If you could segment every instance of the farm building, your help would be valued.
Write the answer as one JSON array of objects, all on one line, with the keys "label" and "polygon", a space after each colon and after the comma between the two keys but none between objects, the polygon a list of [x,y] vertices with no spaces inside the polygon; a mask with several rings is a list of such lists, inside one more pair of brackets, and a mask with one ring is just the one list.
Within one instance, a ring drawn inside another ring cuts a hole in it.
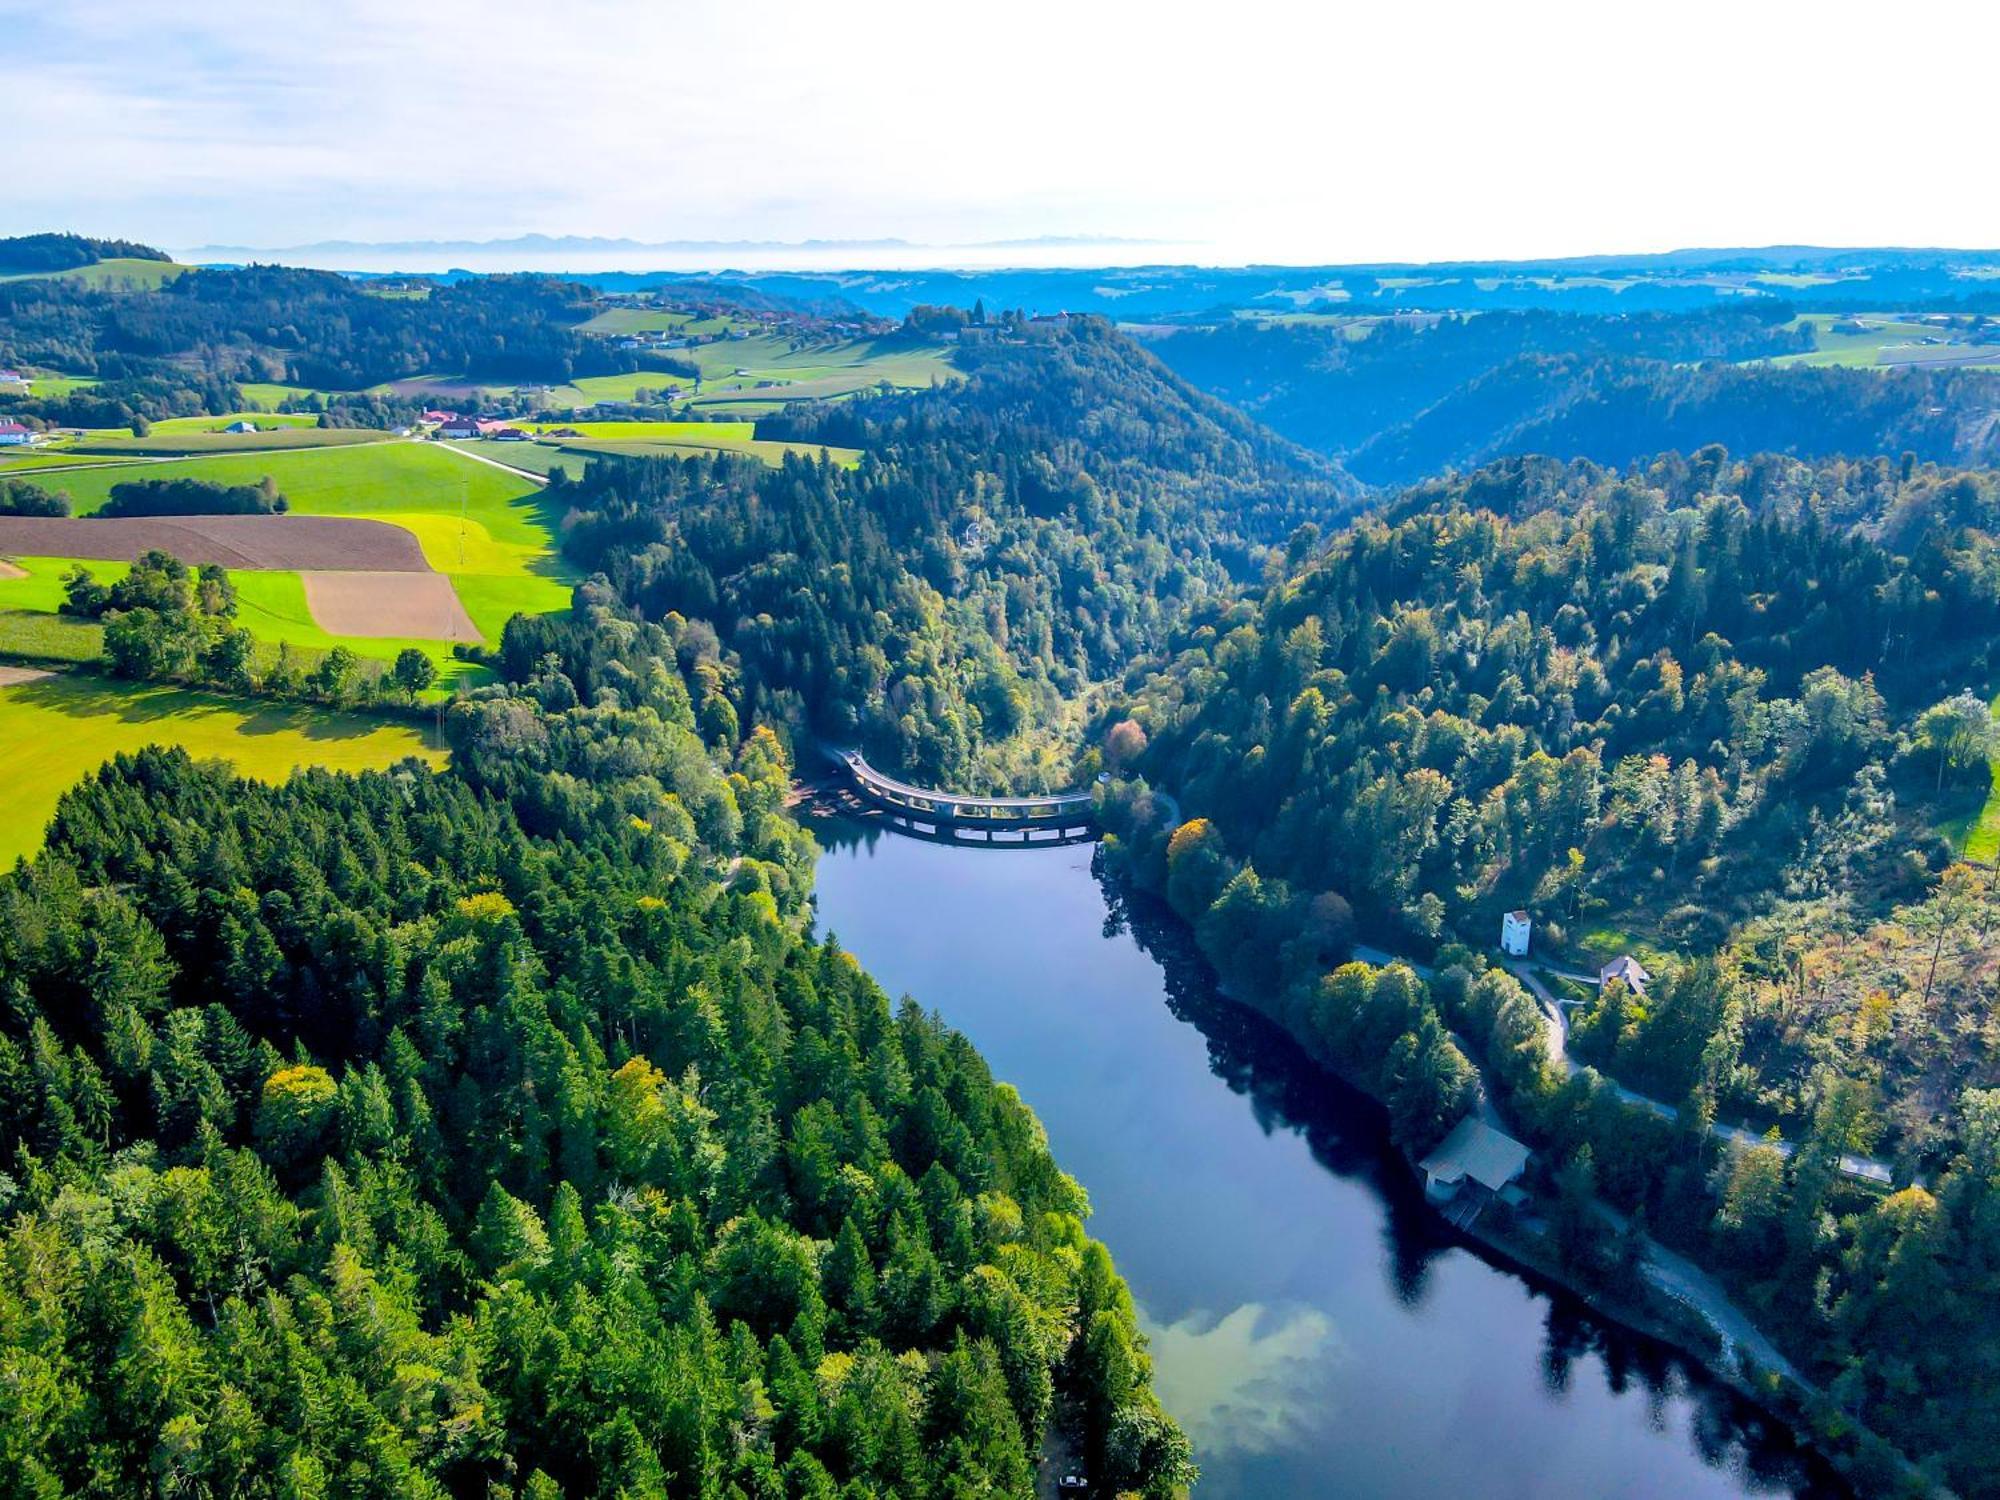
[{"label": "farm building", "polygon": [[518,428],[509,426],[500,428],[490,435],[497,441],[508,442],[524,442],[529,440],[529,434]]},{"label": "farm building", "polygon": [[477,419],[465,416],[451,415],[438,428],[439,435],[447,439],[467,439],[476,438],[481,435],[482,425]]},{"label": "farm building", "polygon": [[227,425],[223,430],[227,433],[239,434],[250,433],[256,433],[259,429],[255,423],[246,419],[240,419]]},{"label": "farm building", "polygon": [[1503,952],[1512,957],[1525,957],[1529,951],[1531,936],[1531,918],[1525,909],[1507,912],[1502,919],[1501,946]]},{"label": "farm building", "polygon": [[1615,980],[1622,981],[1634,994],[1643,995],[1652,976],[1637,960],[1628,955],[1621,955],[1601,968],[1599,976],[1600,986]]},{"label": "farm building", "polygon": [[10,369],[0,369],[0,386],[18,387],[24,392],[31,388],[31,378],[25,373]]},{"label": "farm building", "polygon": [[32,444],[36,438],[35,432],[20,423],[9,421],[0,421],[0,445],[13,446],[24,446]]}]

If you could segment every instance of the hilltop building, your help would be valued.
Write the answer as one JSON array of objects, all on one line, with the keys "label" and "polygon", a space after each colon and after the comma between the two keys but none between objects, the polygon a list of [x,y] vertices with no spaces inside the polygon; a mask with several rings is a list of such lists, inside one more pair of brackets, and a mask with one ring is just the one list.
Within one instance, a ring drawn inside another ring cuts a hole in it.
[{"label": "hilltop building", "polygon": [[1503,917],[1500,947],[1504,953],[1513,957],[1525,957],[1529,952],[1531,937],[1531,917],[1525,909],[1507,912]]}]

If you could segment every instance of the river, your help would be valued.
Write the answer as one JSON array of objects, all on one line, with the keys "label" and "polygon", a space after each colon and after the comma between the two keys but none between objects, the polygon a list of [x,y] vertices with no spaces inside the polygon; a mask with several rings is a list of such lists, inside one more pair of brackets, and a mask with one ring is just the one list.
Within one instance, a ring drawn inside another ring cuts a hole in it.
[{"label": "river", "polygon": [[1528,1282],[1449,1237],[1389,1144],[1381,1110],[1316,1067],[1272,1025],[1218,995],[1183,926],[1148,899],[1111,889],[1093,873],[1094,845],[995,850],[925,842],[843,817],[816,819],[820,928],[838,935],[895,997],[907,993],[967,1034],[1045,1122],[1057,1159],[1091,1194],[1093,1233],[1108,1243],[1137,1300],[1153,1346],[1156,1390],[1196,1443],[1201,1497],[1563,1497],[1842,1496],[1847,1492],[1776,1426],[1666,1350],[1601,1323],[1570,1295]]}]

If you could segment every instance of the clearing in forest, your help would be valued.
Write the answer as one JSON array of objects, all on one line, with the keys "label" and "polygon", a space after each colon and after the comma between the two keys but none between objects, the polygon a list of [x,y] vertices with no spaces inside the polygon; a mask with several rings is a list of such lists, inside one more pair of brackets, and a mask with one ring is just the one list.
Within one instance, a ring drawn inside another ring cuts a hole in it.
[{"label": "clearing in forest", "polygon": [[0,685],[0,867],[37,850],[61,794],[114,755],[154,744],[181,746],[198,758],[222,758],[244,775],[276,782],[304,765],[343,770],[380,769],[412,755],[436,766],[445,759],[417,726],[376,716],[300,705],[265,703],[204,692],[69,673],[21,675],[16,669],[13,682]]}]

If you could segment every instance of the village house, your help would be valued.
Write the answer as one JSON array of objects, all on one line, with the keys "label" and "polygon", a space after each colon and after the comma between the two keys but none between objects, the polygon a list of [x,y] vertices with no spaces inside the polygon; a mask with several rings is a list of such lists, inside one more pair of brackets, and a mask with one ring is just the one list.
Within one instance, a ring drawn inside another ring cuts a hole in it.
[{"label": "village house", "polygon": [[1503,918],[1501,936],[1501,950],[1511,957],[1524,957],[1529,953],[1531,936],[1531,919],[1528,912],[1523,909],[1506,912]]},{"label": "village house", "polygon": [[19,389],[22,394],[31,391],[32,382],[30,377],[23,372],[10,369],[0,369],[0,386]]},{"label": "village house", "polygon": [[1652,975],[1636,960],[1629,955],[1621,955],[1600,969],[1599,979],[1600,987],[1614,980],[1622,981],[1633,994],[1644,996]]},{"label": "village house", "polygon": [[437,429],[440,437],[453,440],[476,438],[481,435],[481,422],[473,417],[454,414],[446,417]]},{"label": "village house", "polygon": [[37,433],[20,423],[9,420],[0,422],[0,445],[11,446],[30,446],[36,441]]}]

